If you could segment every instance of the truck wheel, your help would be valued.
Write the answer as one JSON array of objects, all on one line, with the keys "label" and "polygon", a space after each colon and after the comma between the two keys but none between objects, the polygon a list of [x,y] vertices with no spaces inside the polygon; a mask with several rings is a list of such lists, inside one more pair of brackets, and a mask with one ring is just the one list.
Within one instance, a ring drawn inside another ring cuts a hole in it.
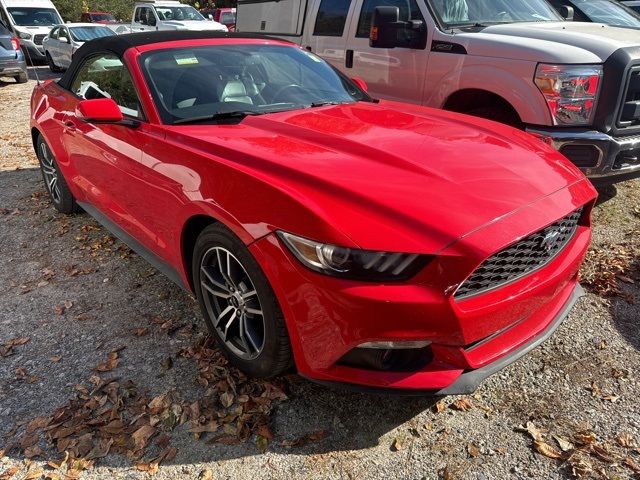
[{"label": "truck wheel", "polygon": [[522,128],[522,122],[516,113],[500,106],[490,106],[486,107],[481,107],[465,112],[466,114],[498,122],[517,128]]},{"label": "truck wheel", "polygon": [[28,77],[26,73],[22,72],[24,73],[21,73],[16,76],[15,77],[17,83],[25,83],[28,81]]},{"label": "truck wheel", "polygon": [[52,58],[49,53],[50,52],[46,52],[46,60],[51,71],[55,73],[60,71],[60,68],[56,66]]}]

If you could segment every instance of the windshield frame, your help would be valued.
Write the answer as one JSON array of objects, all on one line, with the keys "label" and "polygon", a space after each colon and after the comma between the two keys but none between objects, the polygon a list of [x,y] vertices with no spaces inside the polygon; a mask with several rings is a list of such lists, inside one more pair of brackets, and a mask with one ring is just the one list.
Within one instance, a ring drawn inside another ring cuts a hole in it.
[{"label": "windshield frame", "polygon": [[[62,24],[64,23],[59,13],[55,8],[51,7],[32,7],[26,6],[24,7],[12,6],[7,7],[7,12],[14,25],[18,27],[51,27]],[[11,10],[24,11],[24,10],[39,11],[44,11],[51,12],[57,17],[57,21],[54,17],[54,22],[50,24],[46,25],[42,24],[22,24],[17,22],[15,17]]]},{"label": "windshield frame", "polygon": [[[335,73],[342,83],[347,85],[354,90],[362,98],[358,99],[353,98],[353,102],[326,103],[331,104],[347,103],[354,104],[359,102],[376,103],[380,102],[362,89],[345,74],[328,62],[298,46],[279,44],[232,44],[224,45],[220,44],[188,45],[181,47],[155,48],[141,53],[136,60],[145,82],[145,85],[149,92],[160,123],[169,126],[185,126],[203,122],[197,122],[191,123],[187,121],[182,122],[166,109],[162,101],[146,62],[149,57],[156,53],[186,50],[232,46],[244,46],[249,45],[259,48],[275,48],[279,47],[299,50],[310,55],[314,55]],[[310,104],[301,104],[289,107],[263,111],[259,108],[249,113],[257,115],[290,111],[300,111],[316,105]],[[211,124],[217,123],[212,116],[217,113],[226,114],[233,113],[234,110],[211,111]],[[174,118],[167,120],[167,114]]]},{"label": "windshield frame", "polygon": [[474,27],[482,28],[487,26],[503,24],[537,23],[552,22],[562,22],[566,21],[555,9],[551,4],[543,0],[543,2],[547,4],[550,10],[556,17],[556,19],[546,20],[540,20],[536,21],[532,20],[524,21],[500,21],[490,22],[470,21],[461,23],[459,22],[448,22],[444,21],[434,3],[434,0],[424,0],[428,9],[441,31],[448,31],[465,28]]}]

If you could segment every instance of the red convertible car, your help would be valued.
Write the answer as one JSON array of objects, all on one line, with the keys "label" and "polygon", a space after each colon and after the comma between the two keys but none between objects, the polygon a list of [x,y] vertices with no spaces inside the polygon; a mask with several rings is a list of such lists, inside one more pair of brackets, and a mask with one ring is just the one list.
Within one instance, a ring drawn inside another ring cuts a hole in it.
[{"label": "red convertible car", "polygon": [[279,39],[217,32],[155,32],[102,38],[83,45],[62,79],[37,86],[32,97],[31,132],[44,179],[54,206],[62,213],[86,211],[178,284],[195,293],[209,328],[232,363],[252,376],[273,376],[295,365],[301,375],[318,382],[407,392],[462,393],[473,391],[483,379],[533,349],[556,329],[579,296],[578,270],[590,240],[590,216],[596,192],[579,171],[554,150],[521,131],[483,120],[437,110],[371,99],[362,80],[351,81],[314,54]]}]

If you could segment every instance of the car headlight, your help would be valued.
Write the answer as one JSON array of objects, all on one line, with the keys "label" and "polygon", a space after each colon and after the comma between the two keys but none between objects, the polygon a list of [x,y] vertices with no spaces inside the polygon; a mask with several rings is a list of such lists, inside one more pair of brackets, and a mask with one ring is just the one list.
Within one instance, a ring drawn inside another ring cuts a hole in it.
[{"label": "car headlight", "polygon": [[566,126],[587,125],[592,123],[603,74],[603,69],[601,65],[561,65],[539,64],[536,71],[535,83],[544,96],[552,116],[555,125]]},{"label": "car headlight", "polygon": [[20,39],[30,40],[32,37],[32,35],[30,33],[26,32],[17,32]]},{"label": "car headlight", "polygon": [[277,231],[278,236],[297,258],[307,267],[317,272],[329,275],[352,279],[372,281],[399,281],[408,279],[417,273],[432,257],[426,255],[403,253],[381,252],[348,248],[319,242],[281,231]]}]

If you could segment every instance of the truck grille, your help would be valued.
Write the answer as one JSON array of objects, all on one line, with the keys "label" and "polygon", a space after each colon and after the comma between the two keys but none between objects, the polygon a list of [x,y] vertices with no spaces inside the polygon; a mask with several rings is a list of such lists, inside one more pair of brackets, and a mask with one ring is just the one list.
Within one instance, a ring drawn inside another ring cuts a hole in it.
[{"label": "truck grille", "polygon": [[460,287],[453,297],[458,300],[477,295],[501,287],[527,275],[543,267],[559,254],[574,236],[583,210],[579,209],[553,224],[529,236],[506,248],[484,261]]},{"label": "truck grille", "polygon": [[640,125],[640,67],[635,67],[630,70],[628,76],[623,97],[618,120],[618,126],[623,128],[632,127]]},{"label": "truck grille", "polygon": [[38,45],[42,45],[43,41],[46,35],[44,34],[36,34],[38,35],[34,35],[34,39],[33,40],[34,44]]}]

